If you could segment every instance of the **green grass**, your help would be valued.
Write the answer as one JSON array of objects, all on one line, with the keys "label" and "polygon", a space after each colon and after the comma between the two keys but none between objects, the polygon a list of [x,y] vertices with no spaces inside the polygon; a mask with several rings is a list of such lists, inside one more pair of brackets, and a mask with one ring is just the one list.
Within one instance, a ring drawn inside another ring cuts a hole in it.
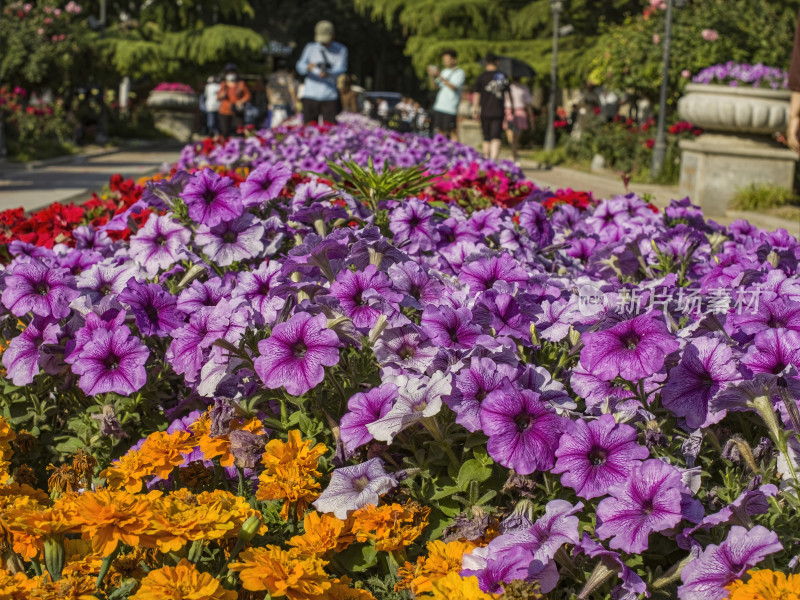
[{"label": "green grass", "polygon": [[752,184],[744,188],[739,188],[731,202],[731,208],[735,210],[750,211],[765,211],[785,207],[800,207],[800,197],[792,191],[778,186],[767,184]]}]

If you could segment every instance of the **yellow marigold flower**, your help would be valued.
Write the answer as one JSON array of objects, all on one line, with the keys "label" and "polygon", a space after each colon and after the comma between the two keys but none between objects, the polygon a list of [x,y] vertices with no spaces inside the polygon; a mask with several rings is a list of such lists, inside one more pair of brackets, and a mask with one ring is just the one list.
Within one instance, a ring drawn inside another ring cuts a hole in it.
[{"label": "yellow marigold flower", "polygon": [[409,589],[415,596],[432,592],[432,582],[443,577],[452,572],[458,573],[461,569],[463,555],[471,551],[477,546],[473,543],[468,541],[454,541],[447,543],[437,540],[426,543],[427,555],[418,557],[415,564],[406,562],[404,566],[399,569],[398,574],[399,580],[394,589],[398,591]]},{"label": "yellow marigold flower", "polygon": [[4,521],[24,513],[38,511],[46,508],[44,504],[27,495],[17,496],[0,496],[0,517],[4,520],[0,520],[0,529],[10,532],[13,537],[13,550],[24,560],[28,561],[39,556],[43,549],[43,541],[41,537],[27,532],[11,522]]},{"label": "yellow marigold flower", "polygon": [[[103,557],[91,554],[83,557],[74,558],[66,563],[61,574],[65,577],[70,575],[75,576],[91,576],[96,578],[100,571],[103,561]],[[67,540],[68,543],[73,540]]]},{"label": "yellow marigold flower", "polygon": [[0,600],[28,600],[30,596],[30,592],[36,584],[35,580],[28,579],[24,573],[17,573],[13,575],[4,571],[0,571]]},{"label": "yellow marigold flower", "polygon": [[427,519],[431,508],[422,506],[415,502],[408,501],[405,505],[395,504],[379,506],[368,505],[354,512],[352,530],[359,542],[373,541],[377,550],[390,552],[411,545],[422,532],[427,525]]},{"label": "yellow marigold flower", "polygon": [[305,514],[303,521],[304,533],[293,537],[288,541],[288,545],[295,547],[300,554],[306,556],[321,556],[334,549],[341,550],[349,544],[340,544],[340,535],[344,530],[346,523],[331,514],[321,515],[314,510]]},{"label": "yellow marigold flower", "polygon": [[[210,414],[207,412],[191,425],[195,445],[199,447],[206,461],[219,457],[221,466],[229,467],[234,465],[235,458],[230,449],[229,435],[215,436],[210,436],[211,423]],[[246,420],[239,418],[234,418],[230,425],[232,429],[241,429],[256,434],[264,433],[263,425],[259,419]]]},{"label": "yellow marigold flower", "polygon": [[2,453],[4,459],[10,459],[13,453],[10,443],[16,439],[16,435],[8,422],[5,418],[0,417],[0,450]]},{"label": "yellow marigold flower", "polygon": [[342,576],[341,579],[335,579],[331,581],[331,586],[326,595],[326,600],[375,600],[374,596],[367,590],[359,589],[351,587],[351,580],[346,576]]},{"label": "yellow marigold flower", "polygon": [[194,449],[194,445],[188,432],[176,431],[170,434],[165,432],[156,432],[149,435],[141,447],[140,452],[143,458],[151,463],[151,473],[162,479],[167,479],[175,467],[179,466],[185,462],[184,454],[188,454]]},{"label": "yellow marigold flower", "polygon": [[267,591],[274,597],[286,596],[290,600],[311,600],[323,597],[326,591],[332,586],[323,568],[327,562],[315,557],[301,556],[295,552],[287,551],[275,546],[267,546],[246,550],[240,554],[239,561],[228,566],[231,571],[238,572],[244,589],[250,591]]},{"label": "yellow marigold flower", "polygon": [[55,582],[51,581],[47,576],[35,578],[36,585],[31,591],[29,597],[32,600],[97,600],[96,593],[95,579],[90,576],[77,576],[69,575]]},{"label": "yellow marigold flower", "polygon": [[105,488],[92,492],[84,492],[73,499],[75,515],[73,520],[81,526],[84,539],[91,540],[93,552],[105,556],[111,553],[120,542],[134,547],[138,545],[140,537],[148,527],[150,500],[122,491],[112,491]]},{"label": "yellow marigold flower", "polygon": [[791,574],[787,575],[781,572],[765,569],[757,571],[753,570],[748,571],[749,578],[747,582],[738,580],[727,586],[728,593],[727,600],[800,600],[800,575]]},{"label": "yellow marigold flower", "polygon": [[166,566],[149,572],[142,581],[139,590],[132,596],[130,600],[162,600],[170,598],[178,598],[190,600],[236,600],[237,592],[224,589],[219,581],[210,574],[199,572],[194,565],[184,559],[175,567]]},{"label": "yellow marigold flower", "polygon": [[477,577],[473,576],[465,578],[460,577],[457,572],[450,572],[445,576],[434,581],[432,585],[432,600],[489,600],[500,597],[499,596],[482,592],[479,586]]},{"label": "yellow marigold flower", "polygon": [[0,511],[5,506],[7,501],[15,502],[16,498],[23,496],[28,497],[43,505],[49,501],[49,495],[45,492],[23,483],[14,482],[8,485],[4,485],[0,486]]},{"label": "yellow marigold flower", "polygon": [[131,450],[106,469],[100,473],[100,477],[106,478],[108,487],[113,490],[119,490],[123,489],[129,493],[137,493],[141,491],[144,484],[144,478],[152,473],[152,464],[149,457],[145,457],[139,450]]},{"label": "yellow marigold flower", "polygon": [[[215,490],[208,492],[203,492],[195,497],[197,505],[203,507],[208,507],[208,511],[216,511],[221,515],[212,529],[206,531],[206,539],[215,539],[236,537],[243,524],[252,516],[261,516],[260,512],[253,509],[244,498],[224,490]],[[266,533],[266,527],[262,524],[261,533]]]},{"label": "yellow marigold flower", "polygon": [[320,476],[318,469],[319,458],[328,450],[324,444],[313,445],[313,440],[302,440],[299,430],[289,431],[287,443],[278,439],[270,441],[266,447],[262,459],[265,469],[259,476],[259,486],[255,497],[260,500],[285,500],[281,513],[282,518],[287,519],[290,505],[296,502],[296,513],[299,519],[308,505],[319,496],[320,485],[315,478]]},{"label": "yellow marigold flower", "polygon": [[31,535],[38,537],[56,537],[75,532],[80,530],[80,525],[75,522],[70,506],[61,503],[51,508],[41,509],[29,509],[13,510],[6,514],[9,524],[12,528],[19,529]]}]

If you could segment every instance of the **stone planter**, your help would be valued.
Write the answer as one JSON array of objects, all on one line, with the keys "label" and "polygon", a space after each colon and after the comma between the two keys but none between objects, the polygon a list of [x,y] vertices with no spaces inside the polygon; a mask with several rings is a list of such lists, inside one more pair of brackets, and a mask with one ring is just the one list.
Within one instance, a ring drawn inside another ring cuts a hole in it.
[{"label": "stone planter", "polygon": [[680,191],[702,207],[705,214],[712,216],[724,216],[737,190],[755,184],[775,185],[792,190],[797,156],[785,147],[775,142],[771,135],[777,132],[785,131],[788,123],[790,91],[701,84],[688,84],[685,95],[678,101],[678,111],[681,118],[705,129],[709,132],[695,140],[682,140]]},{"label": "stone planter", "polygon": [[152,91],[148,97],[146,103],[152,109],[156,128],[165,133],[181,141],[190,141],[195,128],[198,105],[198,97],[194,93],[175,91]]},{"label": "stone planter", "polygon": [[706,130],[736,133],[763,134],[767,135],[780,131],[785,131],[788,123],[790,91],[702,84],[687,84],[685,95],[678,101],[678,111],[681,117]]},{"label": "stone planter", "polygon": [[149,107],[153,109],[162,109],[175,111],[179,111],[183,110],[193,112],[197,110],[198,106],[198,98],[196,94],[187,92],[173,91],[151,91],[146,102]]}]

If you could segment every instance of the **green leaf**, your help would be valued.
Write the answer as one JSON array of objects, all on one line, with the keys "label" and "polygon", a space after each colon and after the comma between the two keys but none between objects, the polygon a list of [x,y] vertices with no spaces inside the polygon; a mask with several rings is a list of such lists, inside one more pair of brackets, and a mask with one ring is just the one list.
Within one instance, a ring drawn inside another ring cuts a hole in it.
[{"label": "green leaf", "polygon": [[464,463],[460,468],[457,479],[457,484],[460,491],[465,490],[471,481],[475,481],[481,483],[485,481],[492,475],[492,469],[486,466],[476,459],[471,459]]}]

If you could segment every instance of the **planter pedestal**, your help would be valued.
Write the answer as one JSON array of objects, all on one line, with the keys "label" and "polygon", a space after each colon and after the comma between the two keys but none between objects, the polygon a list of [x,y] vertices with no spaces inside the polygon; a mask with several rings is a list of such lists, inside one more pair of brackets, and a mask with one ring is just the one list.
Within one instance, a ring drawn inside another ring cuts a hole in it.
[{"label": "planter pedestal", "polygon": [[682,153],[680,179],[680,193],[684,196],[689,196],[694,203],[700,205],[707,216],[723,216],[738,188],[743,188],[753,184],[765,184],[776,185],[791,190],[793,186],[797,154],[763,136],[754,136],[727,134],[705,134],[694,140],[685,140],[679,143]]},{"label": "planter pedestal", "polygon": [[185,142],[191,141],[192,135],[195,128],[196,117],[194,113],[161,109],[153,109],[154,124],[157,129],[176,139]]}]

